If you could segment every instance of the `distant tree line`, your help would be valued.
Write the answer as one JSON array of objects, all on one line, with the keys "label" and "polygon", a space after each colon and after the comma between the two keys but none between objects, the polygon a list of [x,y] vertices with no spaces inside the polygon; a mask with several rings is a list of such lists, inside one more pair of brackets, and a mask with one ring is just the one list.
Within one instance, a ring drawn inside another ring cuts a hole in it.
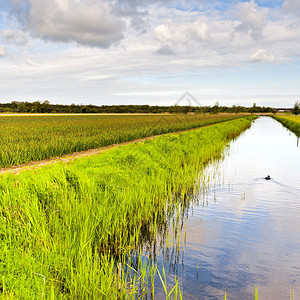
[{"label": "distant tree line", "polygon": [[300,113],[300,103],[298,100],[297,103],[296,101],[292,110],[292,113],[295,115],[299,115]]},{"label": "distant tree line", "polygon": [[258,106],[254,103],[252,107],[247,107],[236,105],[230,107],[224,106],[220,106],[218,102],[213,106],[177,106],[179,105],[171,106],[161,106],[139,105],[104,105],[100,106],[92,105],[78,105],[74,104],[68,105],[52,104],[48,101],[40,102],[41,101],[29,102],[20,102],[14,101],[10,103],[0,103],[0,112],[23,113],[185,113],[183,114],[192,113],[273,113],[274,109],[270,107],[262,107]]}]

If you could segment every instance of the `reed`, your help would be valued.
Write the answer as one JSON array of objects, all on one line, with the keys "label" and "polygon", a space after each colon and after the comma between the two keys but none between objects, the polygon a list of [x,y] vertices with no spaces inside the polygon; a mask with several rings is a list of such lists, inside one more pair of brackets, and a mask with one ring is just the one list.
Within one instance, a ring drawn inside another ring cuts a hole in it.
[{"label": "reed", "polygon": [[279,122],[284,126],[293,132],[299,137],[300,137],[300,116],[272,116],[273,118]]}]

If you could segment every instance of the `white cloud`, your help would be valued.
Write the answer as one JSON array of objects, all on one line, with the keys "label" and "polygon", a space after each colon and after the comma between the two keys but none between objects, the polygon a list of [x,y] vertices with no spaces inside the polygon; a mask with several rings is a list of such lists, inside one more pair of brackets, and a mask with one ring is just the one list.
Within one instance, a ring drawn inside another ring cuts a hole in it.
[{"label": "white cloud", "polygon": [[170,21],[167,23],[158,25],[154,30],[154,36],[156,40],[160,43],[160,50],[157,52],[160,54],[164,54],[176,52],[185,52],[190,49],[200,44],[207,43],[210,39],[208,30],[208,26],[204,21],[199,20],[194,22],[186,23],[177,23],[177,25],[174,21]]},{"label": "white cloud", "polygon": [[7,51],[5,47],[4,46],[0,46],[0,57],[3,57],[7,55]]},{"label": "white cloud", "polygon": [[298,0],[287,0],[283,3],[282,7],[286,10],[291,12],[295,12],[299,14],[300,14],[300,1]]},{"label": "white cloud", "polygon": [[174,54],[174,52],[172,48],[168,45],[166,45],[168,44],[164,45],[156,51],[157,54],[162,55],[170,55]]},{"label": "white cloud", "polygon": [[236,27],[237,31],[239,31],[247,33],[255,40],[261,39],[263,36],[263,31],[267,24],[267,17],[265,9],[259,9],[257,4],[256,4],[254,0],[249,1],[251,2],[245,2],[241,3],[241,1],[237,6],[237,14],[241,21],[241,23]]},{"label": "white cloud", "polygon": [[116,42],[120,41],[122,37],[123,24],[119,17],[112,13],[110,4],[106,1],[88,0],[83,1],[73,0],[28,0],[23,6],[19,6],[16,0],[11,1],[15,8],[19,20],[23,25],[25,29],[29,31],[34,35],[47,40],[66,42],[75,42],[82,45],[101,47],[105,48]]},{"label": "white cloud", "polygon": [[252,55],[251,56],[251,61],[256,62],[273,62],[275,61],[275,57],[264,49],[259,49]]},{"label": "white cloud", "polygon": [[25,61],[27,65],[28,64],[30,66],[37,66],[39,65],[35,63],[29,58],[28,57]]},{"label": "white cloud", "polygon": [[300,23],[300,1],[298,0],[287,0],[283,3],[282,8],[283,6],[283,11],[287,14],[290,20],[289,28],[296,31],[299,31]]},{"label": "white cloud", "polygon": [[28,43],[28,41],[25,33],[21,31],[11,30],[4,30],[3,32],[2,30],[2,35],[4,39],[5,39],[7,43],[13,44],[24,45]]},{"label": "white cloud", "polygon": [[[0,39],[0,44],[4,46],[10,40],[15,43],[19,34],[23,32],[28,41],[25,50],[13,45],[9,45],[9,59],[1,59],[1,69],[6,71],[0,74],[0,81],[4,87],[8,96],[16,98],[31,95],[31,99],[45,97],[55,101],[65,101],[90,102],[95,101],[114,102],[111,97],[115,92],[123,96],[115,99],[122,103],[125,95],[139,92],[149,94],[154,90],[159,95],[161,91],[168,93],[171,90],[181,91],[191,90],[200,84],[205,87],[210,83],[203,82],[204,74],[216,71],[224,76],[210,85],[212,89],[230,74],[229,70],[254,69],[258,67],[254,62],[277,62],[267,68],[275,68],[282,62],[291,63],[300,57],[300,31],[291,28],[290,24],[298,18],[286,4],[297,5],[297,2],[287,1],[284,8],[263,8],[252,0],[247,2],[229,1],[223,7],[220,1],[169,1],[172,5],[165,5],[169,0],[9,0],[15,3],[15,12],[18,22],[8,11],[6,20],[0,29],[8,32]],[[144,97],[136,97],[134,101],[148,102],[161,101],[158,95],[156,99]],[[216,102],[215,92],[208,92],[202,97],[212,99],[212,104]],[[235,84],[227,98],[234,99]],[[200,79],[191,81],[189,74],[196,74]],[[99,49],[116,43],[116,47],[112,47],[108,50]],[[223,99],[224,91],[218,93],[218,99]],[[134,99],[128,96],[128,102]],[[13,24],[12,29],[6,24]]]}]

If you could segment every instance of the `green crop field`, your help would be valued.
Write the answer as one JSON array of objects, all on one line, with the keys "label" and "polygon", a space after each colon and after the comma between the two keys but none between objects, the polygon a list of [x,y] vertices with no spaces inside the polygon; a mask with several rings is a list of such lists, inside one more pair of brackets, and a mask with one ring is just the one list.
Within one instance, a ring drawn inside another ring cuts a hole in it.
[{"label": "green crop field", "polygon": [[274,119],[278,121],[283,125],[293,132],[298,136],[300,136],[300,116],[273,116]]},{"label": "green crop field", "polygon": [[32,161],[45,159],[70,153],[114,144],[149,136],[195,128],[240,117],[245,115],[202,115],[197,115],[89,115],[85,116],[79,115],[43,116],[39,115],[19,116],[0,116],[0,168],[15,165],[23,164]]},{"label": "green crop field", "polygon": [[[154,292],[153,275],[157,271],[155,267],[149,267],[140,262],[137,272],[131,269],[130,258],[132,251],[138,249],[145,239],[154,239],[159,225],[165,223],[167,216],[166,211],[175,210],[184,205],[178,201],[187,201],[184,196],[195,184],[200,173],[208,162],[220,157],[229,141],[248,128],[255,117],[251,116],[180,134],[163,136],[141,143],[132,144],[112,149],[105,154],[78,159],[68,164],[59,163],[31,171],[25,171],[17,175],[9,174],[1,175],[0,188],[0,290],[5,299],[124,299],[131,298],[138,299],[137,295]],[[20,122],[29,122],[30,126],[43,133],[43,142],[48,136],[42,122],[35,127],[32,118]],[[117,121],[131,128],[137,123],[131,119],[115,117]],[[70,119],[70,127],[65,129],[67,134],[75,131],[71,124],[78,122],[87,122],[87,119]],[[174,289],[169,291],[164,283],[165,292],[174,296],[181,294],[176,282]],[[16,133],[27,131],[12,119]],[[57,119],[46,117],[45,126]],[[93,123],[97,121],[97,117],[93,117],[88,124],[93,128]],[[216,120],[216,116],[209,116],[208,122]],[[124,267],[121,273],[118,267],[121,261]],[[110,132],[114,132],[113,125],[109,123]],[[81,133],[79,124],[76,133]],[[108,125],[100,118],[103,126]],[[163,272],[159,274],[164,282]],[[62,131],[62,123],[57,129]]]}]

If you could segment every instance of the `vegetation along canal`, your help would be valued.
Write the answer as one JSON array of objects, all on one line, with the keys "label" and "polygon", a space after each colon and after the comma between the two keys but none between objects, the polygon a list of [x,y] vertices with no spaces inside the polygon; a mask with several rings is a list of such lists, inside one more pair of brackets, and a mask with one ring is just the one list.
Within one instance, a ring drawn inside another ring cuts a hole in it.
[{"label": "vegetation along canal", "polygon": [[[199,129],[178,134],[163,135],[143,142],[119,146],[99,155],[79,158],[66,163],[60,162],[33,169],[25,170],[19,174],[3,173],[0,177],[0,271],[2,278],[0,285],[0,295],[12,299],[181,299],[224,299],[225,291],[228,299],[255,299],[255,286],[258,287],[259,299],[289,299],[292,292],[298,300],[300,293],[300,209],[299,194],[300,149],[297,145],[297,137],[272,118],[262,117],[253,121],[256,116],[245,116]],[[32,149],[20,138],[20,153],[30,154]],[[61,138],[57,149],[64,149],[65,144]],[[15,133],[22,137],[22,129]],[[270,174],[271,180],[265,179]]]},{"label": "vegetation along canal", "polygon": [[[300,295],[300,154],[300,149],[297,145],[297,137],[284,128],[281,124],[269,117],[261,117],[253,123],[252,127],[232,143],[224,159],[207,167],[204,173],[206,177],[211,174],[207,190],[196,192],[191,195],[178,216],[174,215],[169,220],[168,235],[164,234],[156,246],[145,247],[145,252],[156,254],[161,270],[163,264],[167,279],[171,287],[176,277],[183,292],[183,299],[224,299],[224,293],[227,292],[227,299],[254,299],[256,285],[258,289],[259,299],[288,299],[294,294],[296,300]],[[164,289],[157,289],[157,299],[165,299]],[[179,234],[174,233],[174,227],[179,229]],[[264,180],[269,174],[272,180]]]}]

